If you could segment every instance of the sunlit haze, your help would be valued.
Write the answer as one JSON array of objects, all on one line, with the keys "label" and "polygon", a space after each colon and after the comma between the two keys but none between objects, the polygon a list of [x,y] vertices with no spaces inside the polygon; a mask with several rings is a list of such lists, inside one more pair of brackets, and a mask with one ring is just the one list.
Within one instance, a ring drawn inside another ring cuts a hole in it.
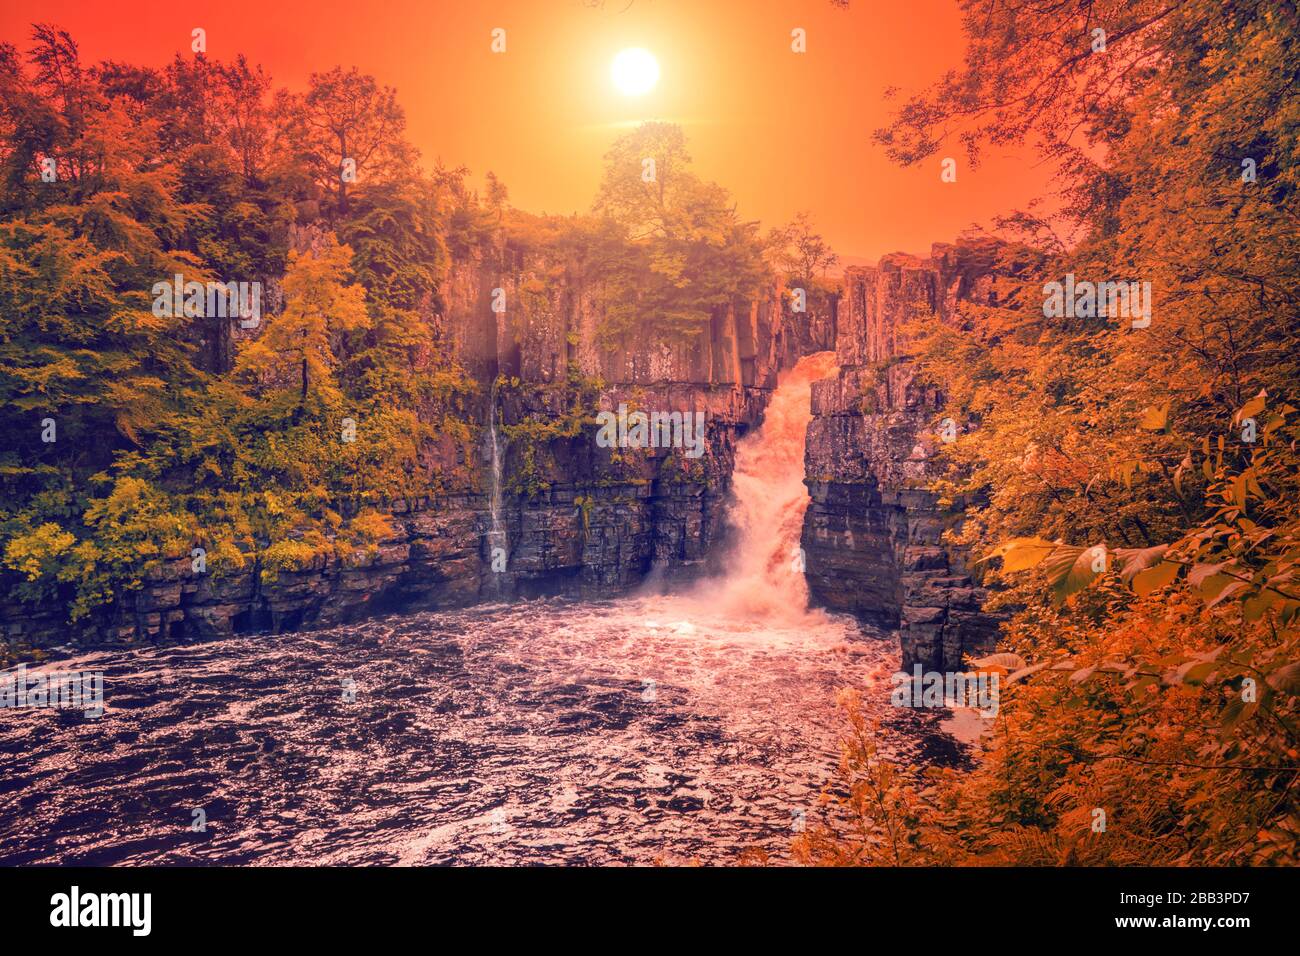
[{"label": "sunlit haze", "polygon": [[[978,169],[949,184],[940,182],[938,160],[906,170],[888,160],[870,135],[889,118],[891,85],[906,94],[935,80],[962,55],[959,10],[956,0],[917,0],[902,5],[858,1],[845,11],[824,0],[782,3],[747,0],[621,0],[604,4],[514,1],[434,5],[418,0],[394,0],[362,9],[345,2],[202,0],[182,5],[148,0],[129,18],[112,7],[54,0],[41,6],[39,19],[70,30],[89,63],[104,59],[158,67],[177,54],[189,58],[191,29],[206,28],[209,54],[221,60],[240,53],[265,66],[276,84],[303,90],[311,72],[353,66],[395,88],[408,119],[408,135],[426,162],[468,167],[477,182],[490,169],[508,186],[512,204],[529,211],[566,214],[590,209],[603,156],[617,136],[648,118],[682,124],[698,173],[729,188],[743,216],[773,227],[808,209],[830,243],[848,262],[899,250],[926,253],[932,245],[1042,194],[1049,174],[1022,151],[993,149]],[[661,72],[657,83],[643,95],[629,95],[611,80],[611,63],[629,47],[651,51]],[[0,36],[24,46],[35,13],[20,4],[0,9]],[[806,30],[807,54],[791,53],[791,30]],[[506,53],[491,52],[495,28],[506,30]]]}]

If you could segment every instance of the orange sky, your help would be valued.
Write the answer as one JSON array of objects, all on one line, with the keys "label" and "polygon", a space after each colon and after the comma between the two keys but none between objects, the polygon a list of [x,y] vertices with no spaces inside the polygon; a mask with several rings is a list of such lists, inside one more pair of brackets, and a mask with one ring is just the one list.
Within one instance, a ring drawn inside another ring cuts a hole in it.
[{"label": "orange sky", "polygon": [[[887,116],[886,86],[912,91],[959,63],[962,46],[956,0],[854,0],[846,12],[823,0],[247,0],[67,2],[44,0],[38,4],[5,4],[0,11],[0,38],[26,49],[33,18],[69,29],[89,62],[107,58],[160,66],[179,50],[188,54],[192,27],[206,28],[209,56],[226,60],[241,52],[267,67],[277,84],[300,88],[311,71],[353,65],[396,88],[408,117],[408,135],[426,158],[469,167],[477,180],[489,168],[507,183],[513,205],[535,212],[567,213],[590,208],[604,151],[623,126],[645,119],[667,119],[684,125],[698,172],[731,189],[743,214],[772,226],[807,208],[839,253],[870,258],[895,250],[917,252],[1042,194],[1048,174],[1025,153],[992,154],[974,171],[960,157],[957,183],[941,183],[938,157],[921,168],[897,169],[869,139]],[[635,99],[616,93],[609,78],[610,59],[628,45],[646,47],[660,59],[661,79],[654,92]],[[791,29],[807,31],[807,53],[791,53]],[[490,52],[492,28],[506,29],[506,53]]]}]

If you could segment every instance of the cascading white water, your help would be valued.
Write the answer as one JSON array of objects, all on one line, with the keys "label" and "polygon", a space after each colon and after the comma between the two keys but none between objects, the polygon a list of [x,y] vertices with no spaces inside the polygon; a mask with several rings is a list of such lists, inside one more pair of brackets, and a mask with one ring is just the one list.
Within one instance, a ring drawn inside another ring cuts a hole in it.
[{"label": "cascading white water", "polygon": [[782,375],[768,405],[761,428],[738,442],[733,480],[733,500],[728,514],[737,534],[716,599],[725,611],[740,618],[789,620],[809,617],[803,554],[800,547],[802,525],[809,498],[803,481],[806,431],[811,418],[810,401],[812,382],[831,375],[836,367],[834,353],[826,352],[808,356]]},{"label": "cascading white water", "polygon": [[[811,382],[834,368],[829,356],[816,356],[782,376],[761,428],[737,447],[733,512],[738,537],[728,573],[683,593],[618,594],[601,601],[537,600],[386,617],[321,631],[107,652],[79,660],[76,668],[107,671],[109,717],[79,731],[49,707],[12,710],[0,724],[0,761],[14,768],[20,802],[0,800],[0,859],[22,863],[425,865],[453,863],[648,864],[658,859],[733,863],[740,848],[760,848],[782,860],[794,827],[817,812],[821,790],[837,764],[843,724],[833,702],[839,687],[866,687],[875,717],[889,715],[888,675],[898,668],[895,643],[858,641],[852,619],[806,609],[807,592],[794,555],[808,495],[801,481]],[[505,546],[501,505],[501,436],[495,387],[484,456],[492,466],[490,547]],[[175,822],[156,806],[188,806],[201,791],[206,805],[226,807],[207,839],[177,839]],[[363,705],[321,706],[322,690],[351,681],[364,690]],[[247,760],[250,741],[270,741],[296,760]],[[891,729],[887,746],[905,762],[915,762],[918,745]],[[224,730],[196,751],[190,744],[195,716]],[[120,807],[120,826],[103,827],[101,806]],[[376,707],[384,720],[357,720],[356,706]],[[68,739],[95,739],[67,760]],[[150,786],[151,801],[137,799],[141,778]],[[141,772],[121,774],[124,759]]]},{"label": "cascading white water", "polygon": [[[781,376],[766,409],[762,426],[737,444],[729,518],[737,534],[727,558],[724,573],[681,596],[683,607],[694,604],[710,616],[719,613],[739,621],[782,625],[825,622],[824,614],[808,611],[808,595],[800,540],[804,515],[809,499],[803,480],[806,430],[811,419],[811,383],[835,373],[835,353],[827,352],[807,356]],[[498,420],[498,379],[492,380],[486,451],[490,466],[488,560],[495,564],[497,548],[506,548],[506,534],[502,517],[502,451]]]},{"label": "cascading white water", "polygon": [[491,549],[506,547],[505,533],[501,517],[502,505],[502,458],[498,425],[497,380],[494,377],[491,389],[489,416],[489,452],[491,480],[489,498],[491,525],[488,542],[489,548],[489,560],[495,560]]}]

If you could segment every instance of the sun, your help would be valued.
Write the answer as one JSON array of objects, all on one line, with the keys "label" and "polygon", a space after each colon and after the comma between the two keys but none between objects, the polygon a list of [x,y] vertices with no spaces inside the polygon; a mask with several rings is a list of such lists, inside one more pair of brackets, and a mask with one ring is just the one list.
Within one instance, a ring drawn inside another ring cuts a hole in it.
[{"label": "sun", "polygon": [[611,77],[616,88],[625,95],[632,96],[642,95],[652,90],[658,81],[660,73],[659,65],[655,57],[645,49],[635,47],[623,49],[615,56],[611,64]]}]

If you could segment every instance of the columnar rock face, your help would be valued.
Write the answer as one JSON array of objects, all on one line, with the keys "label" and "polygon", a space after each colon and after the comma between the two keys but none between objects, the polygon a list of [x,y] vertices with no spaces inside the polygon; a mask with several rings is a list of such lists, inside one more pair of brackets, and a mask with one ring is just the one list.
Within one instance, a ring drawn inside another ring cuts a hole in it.
[{"label": "columnar rock face", "polygon": [[944,532],[955,524],[959,513],[939,507],[936,496],[925,489],[940,438],[935,427],[942,396],[919,380],[900,345],[900,326],[911,318],[930,312],[953,322],[963,301],[992,303],[994,292],[991,272],[997,248],[987,242],[936,245],[929,260],[898,254],[885,257],[876,268],[848,268],[837,318],[836,352],[842,366],[837,377],[814,384],[806,456],[806,478],[812,500],[806,515],[803,535],[809,585],[815,599],[832,608],[850,611],[881,628],[899,628],[905,670],[918,663],[928,670],[960,670],[964,653],[989,649],[996,635],[997,622],[980,611],[987,594],[972,581],[966,553],[943,543]]},{"label": "columnar rock face", "polygon": [[[652,573],[669,578],[698,570],[723,528],[736,440],[757,424],[779,373],[805,354],[833,347],[836,299],[812,295],[806,312],[792,313],[784,291],[774,287],[755,301],[737,300],[714,312],[706,330],[690,341],[660,337],[653,320],[613,340],[603,337],[602,294],[542,256],[475,253],[454,263],[440,291],[441,312],[426,316],[445,347],[480,385],[474,416],[479,434],[470,455],[451,441],[427,450],[431,465],[450,477],[441,496],[390,505],[394,535],[373,551],[320,559],[315,565],[267,577],[256,563],[226,575],[192,573],[188,559],[168,564],[91,619],[70,627],[62,604],[33,607],[0,601],[0,636],[20,645],[94,644],[212,637],[332,625],[382,610],[463,605],[485,600],[552,593],[594,594],[635,585]],[[603,448],[596,442],[595,412],[621,409],[704,414],[706,447],[698,458],[681,448]],[[499,507],[493,515],[490,423],[495,405],[501,466]],[[307,248],[315,234],[304,229],[294,244]]]},{"label": "columnar rock face", "polygon": [[[836,298],[825,293],[809,296],[806,311],[794,313],[786,291],[775,286],[753,301],[738,299],[714,310],[706,327],[692,339],[667,338],[652,317],[633,330],[613,337],[605,332],[605,289],[567,273],[543,255],[516,253],[455,264],[444,296],[446,337],[461,364],[483,381],[499,374],[504,496],[499,520],[505,533],[506,571],[492,571],[491,514],[480,510],[484,595],[529,594],[558,589],[586,593],[636,584],[652,572],[671,578],[699,570],[722,530],[736,440],[758,422],[780,372],[811,352],[829,350],[833,344]],[[629,449],[599,447],[591,414],[619,410],[704,415],[706,448],[698,458],[672,447]],[[563,419],[575,393],[585,390],[593,396],[587,420],[570,435],[545,434],[545,424]],[[484,467],[478,490],[490,499],[490,470]]]},{"label": "columnar rock face", "polygon": [[714,311],[707,328],[690,340],[666,337],[651,318],[637,328],[618,336],[604,334],[605,290],[597,283],[569,274],[541,255],[500,252],[486,259],[480,252],[453,264],[442,291],[446,314],[436,317],[450,351],[475,378],[488,381],[495,372],[539,384],[563,382],[572,367],[583,376],[609,384],[654,388],[679,385],[714,389],[734,387],[771,389],[780,370],[793,365],[802,355],[834,348],[837,297],[817,290],[808,295],[805,312],[792,313],[790,298],[781,286],[773,286],[753,301],[738,299]]}]

